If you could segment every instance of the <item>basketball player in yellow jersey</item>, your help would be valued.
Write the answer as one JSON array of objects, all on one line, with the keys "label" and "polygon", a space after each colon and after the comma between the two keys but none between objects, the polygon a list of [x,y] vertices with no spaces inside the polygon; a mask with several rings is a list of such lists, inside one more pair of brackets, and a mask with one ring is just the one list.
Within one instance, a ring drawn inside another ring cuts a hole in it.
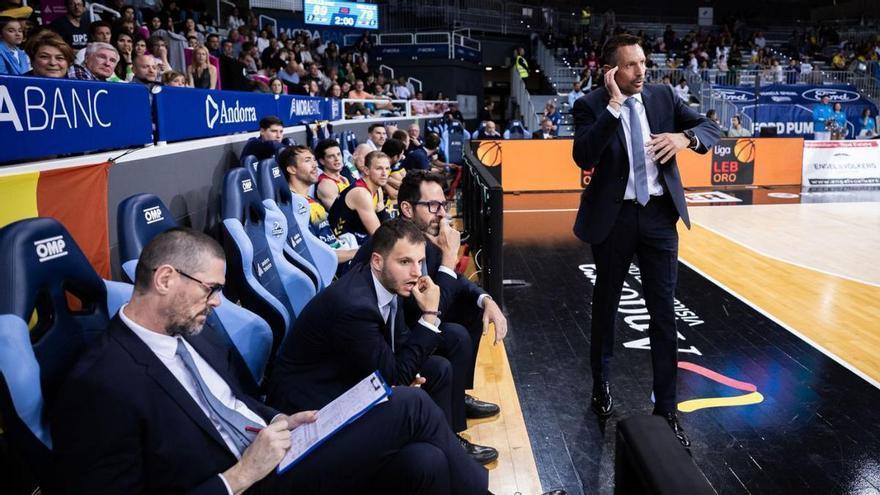
[{"label": "basketball player in yellow jersey", "polygon": [[315,154],[319,162],[323,169],[323,173],[319,174],[316,190],[316,196],[325,209],[329,210],[341,192],[350,186],[349,180],[342,175],[342,168],[345,167],[341,148],[338,142],[332,139],[326,139],[319,142],[315,150]]}]

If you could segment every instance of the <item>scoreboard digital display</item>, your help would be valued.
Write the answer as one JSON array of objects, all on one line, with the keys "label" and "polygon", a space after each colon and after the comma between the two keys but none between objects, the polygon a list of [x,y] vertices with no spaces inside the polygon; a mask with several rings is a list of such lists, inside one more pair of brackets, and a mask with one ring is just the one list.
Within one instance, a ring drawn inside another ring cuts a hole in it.
[{"label": "scoreboard digital display", "polygon": [[378,6],[374,4],[347,2],[332,0],[304,0],[304,20],[306,24],[311,24],[327,26],[368,29],[378,29]]}]

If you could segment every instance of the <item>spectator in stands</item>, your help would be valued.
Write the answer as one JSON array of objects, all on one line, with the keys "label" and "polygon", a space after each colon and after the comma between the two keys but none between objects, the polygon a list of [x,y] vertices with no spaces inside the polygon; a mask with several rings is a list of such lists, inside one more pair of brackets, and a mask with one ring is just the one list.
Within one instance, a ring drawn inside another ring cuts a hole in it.
[{"label": "spectator in stands", "polygon": [[368,132],[368,139],[364,142],[371,147],[373,151],[377,151],[381,149],[387,138],[387,132],[385,127],[383,124],[376,123],[369,125]]},{"label": "spectator in stands", "polygon": [[208,48],[209,54],[218,58],[222,55],[221,49],[220,38],[218,34],[214,33],[209,33],[206,38],[205,45]]},{"label": "spectator in stands", "polygon": [[433,158],[439,149],[441,140],[439,135],[434,132],[429,132],[426,136],[423,145],[410,151],[404,162],[404,167],[408,174],[415,170],[431,170]]},{"label": "spectator in stands", "polygon": [[[444,336],[439,328],[441,289],[427,276],[423,276],[420,267],[425,258],[425,236],[410,220],[396,219],[385,223],[376,233],[369,263],[360,264],[320,294],[304,309],[290,335],[279,351],[269,389],[269,403],[286,408],[299,408],[301,404],[322,404],[361,379],[356,377],[378,369],[389,384],[404,388],[410,384],[419,384],[443,410],[454,432],[466,430],[462,379],[454,377],[457,367],[448,360],[434,353],[443,343]],[[494,449],[474,445],[459,436],[462,449],[484,465],[498,457]],[[403,308],[398,308],[398,302],[411,297],[416,301],[417,321],[412,326],[406,321]],[[471,351],[459,342],[452,352],[465,354]],[[487,492],[481,485],[477,486],[473,494]]]},{"label": "spectator in stands", "polygon": [[65,6],[68,12],[62,17],[56,18],[50,25],[51,29],[60,35],[69,46],[76,50],[83,48],[87,45],[89,38],[89,22],[84,16],[86,9],[84,0],[65,0]]},{"label": "spectator in stands", "polygon": [[226,22],[226,26],[230,31],[234,31],[245,25],[245,21],[241,18],[238,7],[234,7],[231,13],[227,18]]},{"label": "spectator in stands", "polygon": [[444,114],[444,118],[448,121],[454,120],[463,123],[465,119],[459,109],[457,102],[449,102],[449,108]]},{"label": "spectator in stands", "polygon": [[831,139],[831,133],[828,127],[832,120],[833,111],[829,103],[830,99],[827,95],[823,95],[820,100],[820,104],[814,106],[813,111],[813,117],[814,139],[819,140],[827,140]]},{"label": "spectator in stands", "polygon": [[501,139],[502,135],[498,132],[495,123],[492,121],[486,121],[485,125],[482,130],[478,134],[478,139]]},{"label": "spectator in stands", "polygon": [[339,84],[333,83],[328,90],[326,94],[327,97],[338,99],[342,99],[343,95],[342,90]]},{"label": "spectator in stands", "polygon": [[324,207],[329,210],[338,197],[340,193],[350,186],[350,181],[342,173],[345,165],[341,148],[338,142],[333,139],[326,139],[319,142],[315,149],[315,154],[323,171],[317,178],[317,185],[316,192],[317,198]]},{"label": "spectator in stands", "polygon": [[752,132],[744,127],[742,125],[742,120],[740,115],[737,114],[731,117],[731,124],[730,129],[726,132],[727,137],[748,137],[752,136]]},{"label": "spectator in stands", "polygon": [[135,57],[148,53],[146,39],[136,34],[133,39],[133,49],[132,56]]},{"label": "spectator in stands", "polygon": [[540,125],[540,129],[535,131],[532,136],[533,139],[552,139],[555,137],[553,131],[553,125],[549,118],[544,117],[542,120]]},{"label": "spectator in stands", "polygon": [[397,79],[395,84],[393,87],[393,96],[395,99],[406,100],[410,99],[412,96],[405,77],[402,76]]},{"label": "spectator in stands", "polygon": [[322,92],[316,79],[309,79],[306,84],[306,96],[317,97],[323,96]]},{"label": "spectator in stands", "polygon": [[126,32],[118,32],[115,36],[114,46],[116,47],[119,55],[119,62],[116,67],[116,76],[123,81],[130,81],[133,76],[132,60],[133,44],[133,40],[132,35]]},{"label": "spectator in stands", "polygon": [[366,155],[374,150],[367,143],[362,143],[357,146],[352,154],[352,162],[360,174],[363,175],[367,172],[364,165]]},{"label": "spectator in stands", "polygon": [[[112,37],[111,25],[104,21],[97,21],[90,24],[89,29],[89,42],[96,42],[111,43]],[[75,63],[78,64],[84,64],[85,58],[86,47],[85,47],[76,52]]]},{"label": "spectator in stands", "polygon": [[556,100],[549,100],[545,106],[543,117],[551,121],[552,127],[553,135],[556,136],[558,135],[559,127],[561,120],[561,113],[557,110]]},{"label": "spectator in stands", "polygon": [[57,34],[51,31],[42,31],[27,41],[26,50],[32,64],[32,69],[23,75],[29,76],[58,78],[67,78],[69,68],[73,66],[74,54],[70,46]]},{"label": "spectator in stands", "polygon": [[182,73],[172,70],[167,72],[162,75],[162,81],[164,86],[181,87],[187,87],[187,80],[186,76]]},{"label": "spectator in stands", "polygon": [[705,115],[707,119],[713,122],[720,127],[722,127],[721,124],[720,118],[718,117],[717,112],[713,109],[708,109]]},{"label": "spectator in stands", "polygon": [[328,219],[327,209],[318,201],[309,194],[310,189],[318,182],[319,178],[317,166],[314,156],[307,146],[292,146],[283,150],[278,154],[277,161],[292,194],[297,194],[307,199],[310,211],[309,230],[323,242],[335,250],[340,266],[346,263],[355,255],[357,248],[357,242],[353,235],[346,235],[338,238],[333,232]]},{"label": "spectator in stands", "polygon": [[[444,423],[444,414],[422,391],[400,386],[389,400],[374,407],[282,475],[275,470],[290,446],[290,430],[318,419],[314,410],[285,415],[244,392],[236,371],[222,358],[231,351],[210,336],[201,336],[207,315],[220,304],[219,294],[225,279],[225,258],[222,248],[212,238],[191,229],[173,229],[154,238],[145,248],[139,260],[134,293],[99,339],[85,350],[68,375],[52,407],[53,457],[67,488],[76,493],[131,493],[146,485],[158,492],[242,493],[246,490],[262,493],[348,493],[364,490],[374,493],[435,493],[452,488],[455,495],[487,492],[487,472],[461,451],[460,442]],[[423,299],[426,310],[434,308],[440,292],[434,285]],[[404,281],[389,259],[389,268],[382,271],[398,277],[403,292]],[[95,425],[100,424],[104,434],[94,434]]]},{"label": "spectator in stands", "polygon": [[85,69],[93,76],[89,79],[108,82],[121,82],[122,80],[117,77],[115,73],[116,66],[119,61],[119,56],[117,51],[111,44],[102,42],[93,42],[88,45],[86,49],[85,62]]},{"label": "spectator in stands", "polygon": [[285,94],[285,86],[282,80],[276,77],[270,80],[269,85],[270,90],[271,94],[276,95],[281,95]]},{"label": "spectator in stands", "polygon": [[871,109],[866,107],[863,111],[861,116],[858,122],[860,127],[858,135],[859,138],[873,138],[878,136],[877,125],[877,119],[871,115]]},{"label": "spectator in stands", "polygon": [[382,190],[387,183],[390,167],[390,158],[380,151],[372,151],[364,157],[363,177],[341,193],[329,211],[329,219],[335,235],[340,236],[346,233],[354,234],[359,246],[380,227],[381,222],[388,218],[383,191]]},{"label": "spectator in stands", "polygon": [[420,138],[420,132],[421,128],[418,122],[414,122],[409,125],[407,132],[409,136],[409,140],[408,153],[413,150],[418,148],[422,146]]},{"label": "spectator in stands", "polygon": [[682,100],[686,103],[689,103],[690,99],[690,91],[685,78],[681,78],[678,85],[674,89],[675,94]]},{"label": "spectator in stands", "polygon": [[275,157],[278,151],[285,147],[282,143],[284,131],[283,122],[276,116],[266,116],[261,119],[259,124],[260,128],[259,132],[259,136],[250,138],[246,143],[241,153],[242,157],[250,155],[254,156],[259,160]]},{"label": "spectator in stands", "polygon": [[210,53],[206,46],[198,46],[192,50],[192,63],[187,67],[186,76],[187,80],[190,87],[205,89],[216,89],[217,85],[217,70],[215,66],[211,64],[209,59]]},{"label": "spectator in stands", "polygon": [[152,55],[144,54],[145,55],[136,56],[133,65],[133,77],[131,82],[147,85],[151,89],[162,84],[159,82],[159,74],[157,61]]},{"label": "spectator in stands", "polygon": [[198,29],[195,21],[192,17],[188,17],[184,23],[184,27],[182,31],[183,35],[187,37],[192,36],[196,37],[200,45],[206,43],[206,38],[202,31]]},{"label": "spectator in stands", "polygon": [[8,19],[0,19],[0,74],[19,75],[27,73],[31,68],[30,60],[27,54],[21,47],[24,37],[22,22],[17,19]]},{"label": "spectator in stands", "polygon": [[586,94],[582,90],[581,82],[574,82],[572,91],[567,95],[567,100],[570,108],[572,108],[576,100]]},{"label": "spectator in stands", "polygon": [[147,42],[149,53],[153,55],[156,58],[159,74],[163,74],[172,69],[171,65],[168,59],[168,50],[166,41],[160,36],[151,36]]},{"label": "spectator in stands", "polygon": [[831,139],[839,140],[847,138],[847,123],[848,121],[846,113],[842,109],[842,104],[838,102],[833,103],[831,119],[833,123],[832,126],[832,134]]}]

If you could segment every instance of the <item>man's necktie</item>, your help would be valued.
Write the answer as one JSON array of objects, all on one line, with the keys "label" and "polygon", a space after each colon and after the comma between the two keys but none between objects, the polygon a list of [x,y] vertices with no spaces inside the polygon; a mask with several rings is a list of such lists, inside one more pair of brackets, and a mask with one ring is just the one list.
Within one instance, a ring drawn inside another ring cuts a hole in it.
[{"label": "man's necktie", "polygon": [[186,368],[195,380],[197,393],[208,407],[210,416],[228,435],[241,453],[252,443],[255,433],[248,432],[244,429],[248,426],[259,429],[263,427],[236,411],[226,406],[213,395],[205,383],[182,339],[178,339],[176,355],[180,357]]},{"label": "man's necktie", "polygon": [[389,309],[388,316],[386,322],[387,327],[389,328],[390,334],[392,352],[396,351],[395,350],[395,325],[396,315],[398,304],[398,297],[396,294],[388,304]]},{"label": "man's necktie", "polygon": [[650,198],[648,188],[645,160],[645,148],[640,121],[636,106],[638,102],[633,96],[624,101],[629,110],[630,137],[632,147],[634,182],[636,199],[640,205],[646,205]]}]

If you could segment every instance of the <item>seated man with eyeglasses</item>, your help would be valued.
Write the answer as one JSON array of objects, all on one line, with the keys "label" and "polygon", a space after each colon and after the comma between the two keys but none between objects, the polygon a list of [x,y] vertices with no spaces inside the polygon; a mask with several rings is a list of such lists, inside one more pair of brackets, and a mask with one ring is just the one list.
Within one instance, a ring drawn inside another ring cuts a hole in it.
[{"label": "seated man with eyeglasses", "polygon": [[175,228],[156,236],[144,249],[139,259],[132,299],[122,308],[101,337],[91,344],[71,371],[52,406],[51,419],[54,461],[68,493],[143,493],[238,494],[243,492],[268,494],[371,493],[406,494],[478,494],[487,493],[487,472],[464,453],[441,411],[421,389],[398,386],[387,401],[376,405],[280,475],[275,469],[291,445],[290,430],[317,420],[315,411],[303,411],[287,416],[245,393],[230,364],[230,349],[201,332],[212,309],[220,304],[226,268],[223,250],[211,237],[191,229]]},{"label": "seated man with eyeglasses", "polygon": [[[438,348],[437,353],[449,359],[454,366],[459,365],[456,373],[464,382],[464,389],[472,389],[477,355],[482,336],[493,324],[495,332],[494,340],[497,345],[507,334],[507,321],[500,307],[484,290],[463,276],[459,276],[455,271],[460,249],[460,233],[449,225],[447,218],[449,204],[444,195],[442,186],[445,177],[437,173],[418,170],[408,174],[403,180],[398,194],[398,207],[401,217],[413,221],[428,239],[426,246],[426,259],[421,271],[432,278],[441,287],[441,300],[440,309],[444,315],[443,321],[444,343]],[[478,400],[469,394],[465,394],[465,411],[467,418],[476,419],[494,416],[501,411],[497,405]],[[362,263],[368,263],[372,246],[370,240],[359,249],[351,262],[353,266]],[[408,325],[418,319],[418,309],[410,298],[403,303]],[[447,350],[457,347],[458,342],[464,342],[463,347],[470,349],[465,360],[459,363],[460,356],[449,356]]]}]

